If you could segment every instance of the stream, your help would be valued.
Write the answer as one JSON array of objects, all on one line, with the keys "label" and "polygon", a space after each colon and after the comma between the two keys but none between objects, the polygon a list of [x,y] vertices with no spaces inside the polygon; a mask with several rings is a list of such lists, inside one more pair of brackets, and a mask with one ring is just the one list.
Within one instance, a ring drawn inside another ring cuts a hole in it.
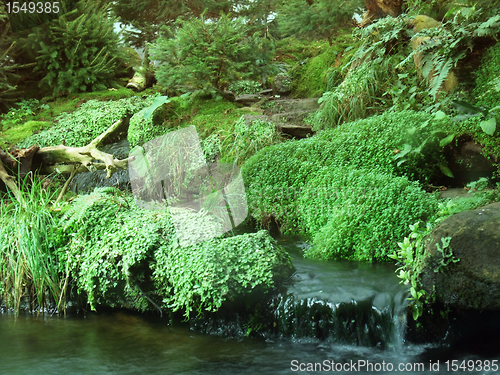
[{"label": "stream", "polygon": [[[480,353],[456,352],[445,345],[406,343],[404,334],[406,289],[397,281],[392,264],[369,264],[354,262],[325,262],[303,259],[300,254],[307,245],[300,238],[283,236],[276,239],[293,255],[296,272],[288,283],[286,295],[281,295],[274,316],[281,326],[276,335],[265,337],[250,337],[203,333],[186,323],[168,325],[167,321],[153,314],[140,314],[124,311],[89,313],[84,317],[80,314],[65,317],[21,313],[17,318],[9,312],[0,313],[0,374],[223,374],[292,374],[336,373],[385,374],[402,371],[409,374],[455,373],[472,374],[499,373],[492,370],[500,357],[489,357]],[[324,337],[319,338],[306,334],[315,318],[321,319],[321,314],[330,316],[329,322],[320,329],[316,325],[314,333],[323,332]],[[489,366],[490,371],[479,371],[479,366]]]}]

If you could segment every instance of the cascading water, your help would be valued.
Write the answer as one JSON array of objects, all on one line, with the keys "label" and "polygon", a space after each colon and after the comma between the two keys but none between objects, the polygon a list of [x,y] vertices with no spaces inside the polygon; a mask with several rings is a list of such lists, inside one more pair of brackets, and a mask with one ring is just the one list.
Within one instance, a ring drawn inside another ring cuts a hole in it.
[{"label": "cascading water", "polygon": [[408,292],[404,286],[400,285],[394,274],[395,266],[387,264],[368,264],[357,262],[326,262],[303,259],[301,253],[308,245],[304,242],[285,238],[278,241],[293,255],[296,271],[285,286],[285,290],[280,290],[263,305],[258,304],[249,310],[255,311],[253,315],[244,315],[249,305],[228,305],[217,313],[191,321],[191,329],[201,332],[226,336],[236,336],[248,333],[269,339],[318,340],[335,343],[341,343],[359,346],[390,348],[397,350],[403,346]]}]

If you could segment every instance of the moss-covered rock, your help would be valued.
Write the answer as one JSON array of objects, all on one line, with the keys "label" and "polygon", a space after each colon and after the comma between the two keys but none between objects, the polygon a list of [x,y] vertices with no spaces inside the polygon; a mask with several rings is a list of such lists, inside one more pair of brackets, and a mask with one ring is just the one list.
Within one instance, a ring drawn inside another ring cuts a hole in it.
[{"label": "moss-covered rock", "polygon": [[337,46],[327,47],[324,52],[301,63],[292,71],[293,82],[292,85],[292,93],[293,97],[302,97],[306,98],[311,97],[320,97],[326,89],[327,85],[327,71],[336,64],[342,52],[342,47]]}]

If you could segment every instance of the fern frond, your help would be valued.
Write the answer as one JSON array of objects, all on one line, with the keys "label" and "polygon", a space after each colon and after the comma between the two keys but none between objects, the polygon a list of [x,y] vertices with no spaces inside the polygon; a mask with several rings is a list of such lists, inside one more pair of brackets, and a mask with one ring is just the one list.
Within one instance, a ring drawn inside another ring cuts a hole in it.
[{"label": "fern frond", "polygon": [[436,99],[437,94],[439,91],[442,85],[448,76],[449,73],[454,64],[454,59],[450,57],[447,58],[443,56],[437,55],[433,62],[435,74],[429,83],[430,85],[430,90],[429,94]]}]

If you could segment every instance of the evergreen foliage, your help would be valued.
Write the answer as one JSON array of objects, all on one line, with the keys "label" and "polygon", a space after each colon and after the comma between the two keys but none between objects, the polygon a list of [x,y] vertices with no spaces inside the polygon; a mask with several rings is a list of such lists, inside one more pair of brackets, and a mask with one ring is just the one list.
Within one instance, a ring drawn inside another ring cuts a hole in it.
[{"label": "evergreen foliage", "polygon": [[119,17],[121,22],[133,28],[124,32],[125,39],[133,46],[139,48],[143,48],[146,42],[153,42],[157,37],[162,25],[175,26],[176,19],[187,19],[200,17],[204,11],[207,18],[217,19],[220,13],[232,11],[231,1],[225,0],[192,0],[186,1],[168,0],[164,1],[152,0],[141,1],[139,2],[131,0],[122,0],[113,3],[112,8],[114,13]]},{"label": "evergreen foliage", "polygon": [[28,36],[20,38],[20,47],[27,53],[36,57],[37,65],[34,71],[40,71],[44,76],[38,85],[47,87],[52,90],[53,94],[103,90],[113,85],[115,76],[126,56],[119,47],[119,37],[114,30],[114,23],[118,21],[108,15],[109,5],[102,5],[98,2],[88,0],[80,1],[74,9],[43,25],[31,29]]},{"label": "evergreen foliage", "polygon": [[220,92],[232,82],[258,73],[257,65],[266,65],[269,55],[265,48],[259,48],[262,42],[258,35],[248,36],[249,30],[242,17],[234,19],[228,14],[223,14],[215,21],[209,21],[203,14],[201,17],[177,23],[178,29],[169,28],[170,36],[166,35],[160,38],[150,48],[152,57],[160,62],[156,75],[158,82],[167,88],[188,84],[207,91],[215,90]]},{"label": "evergreen foliage", "polygon": [[4,4],[0,2],[0,113],[8,109],[8,104],[12,102],[11,96],[12,92],[17,87],[10,85],[10,80],[14,77],[13,70],[17,67],[11,63],[9,54],[15,45],[10,43],[10,25],[6,9]]},{"label": "evergreen foliage", "polygon": [[341,26],[344,26],[351,21],[354,12],[364,6],[364,2],[359,0],[351,1],[347,2],[322,0],[309,1],[305,0],[290,0],[285,2],[279,7],[278,12],[277,20],[283,36],[326,38],[332,46],[332,38]]}]

